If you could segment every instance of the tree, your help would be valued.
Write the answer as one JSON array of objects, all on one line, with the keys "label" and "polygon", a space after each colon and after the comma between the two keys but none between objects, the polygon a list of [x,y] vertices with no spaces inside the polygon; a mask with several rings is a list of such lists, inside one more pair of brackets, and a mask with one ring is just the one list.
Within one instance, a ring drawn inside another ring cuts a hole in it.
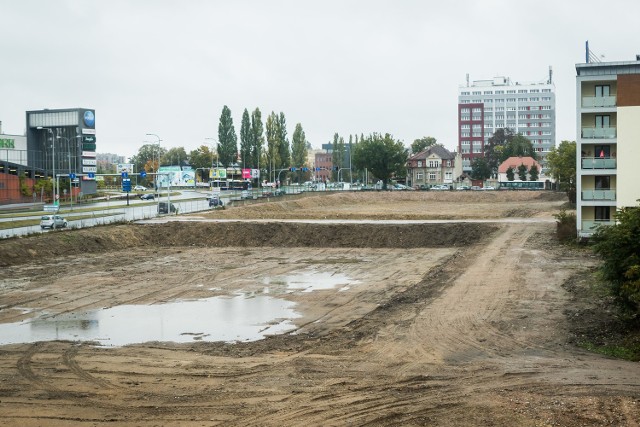
[{"label": "tree", "polygon": [[509,166],[506,171],[506,176],[508,181],[514,181],[515,179],[515,173],[513,167]]},{"label": "tree", "polygon": [[278,169],[285,169],[291,166],[291,154],[289,142],[287,138],[286,120],[283,112],[280,113],[277,119],[277,133],[278,155]]},{"label": "tree", "polygon": [[275,172],[278,162],[278,118],[274,111],[267,117],[266,124],[266,131],[267,149],[265,155],[265,159],[267,164],[269,179],[275,181],[276,179]]},{"label": "tree", "polygon": [[[163,157],[167,150],[157,144],[144,144],[138,149],[138,153],[130,158],[130,162],[134,165],[134,171],[144,171],[149,174],[156,173],[159,167],[159,159]],[[154,181],[153,175],[149,175],[143,180],[143,183],[149,185]]]},{"label": "tree", "polygon": [[251,132],[252,142],[251,159],[251,163],[250,167],[260,169],[260,162],[262,154],[264,143],[264,129],[259,108],[256,108],[251,115]]},{"label": "tree", "polygon": [[566,192],[571,203],[576,203],[576,141],[562,141],[558,147],[553,147],[547,156],[547,163],[551,176],[558,182],[559,189]]},{"label": "tree", "polygon": [[474,159],[471,165],[472,169],[471,174],[472,179],[479,180],[485,180],[491,177],[492,171],[487,160],[483,157],[479,157]]},{"label": "tree", "polygon": [[249,113],[246,107],[243,113],[241,126],[240,133],[240,157],[242,161],[242,167],[244,168],[251,165],[251,157],[253,141],[251,125]]},{"label": "tree", "polygon": [[414,140],[414,141],[411,145],[411,151],[414,155],[437,143],[437,139],[429,136]]},{"label": "tree", "polygon": [[189,154],[189,162],[192,167],[200,174],[202,181],[202,177],[207,176],[206,170],[210,169],[214,163],[214,156],[212,151],[207,145],[201,145],[197,150],[192,150]]},{"label": "tree", "polygon": [[340,168],[344,168],[345,154],[345,149],[344,138],[340,137],[338,133],[335,133],[332,144],[332,163],[334,167],[338,169],[333,171],[332,176],[332,180],[337,181],[338,179],[338,173]]},{"label": "tree", "polygon": [[308,142],[306,139],[305,133],[300,123],[297,123],[292,138],[292,162],[293,166],[300,167],[306,166],[307,160],[307,148]]},{"label": "tree", "polygon": [[539,170],[536,164],[533,164],[529,170],[529,177],[530,181],[537,181],[539,177]]},{"label": "tree", "polygon": [[184,147],[173,147],[166,151],[161,158],[161,164],[166,166],[171,165],[176,165],[181,166],[187,163],[188,158]]},{"label": "tree", "polygon": [[604,278],[610,283],[614,295],[623,303],[640,314],[640,207],[624,207],[615,214],[616,225],[598,227],[592,238],[594,251],[604,260],[601,269]]},{"label": "tree", "polygon": [[510,157],[528,157],[537,158],[533,145],[530,140],[520,134],[515,134],[510,128],[500,128],[495,131],[493,136],[489,139],[485,148],[485,157],[492,174],[496,174],[498,169],[499,165]]},{"label": "tree", "polygon": [[375,133],[365,138],[362,138],[354,150],[352,162],[359,169],[368,169],[375,177],[383,182],[383,189],[386,189],[389,181],[394,174],[401,174],[406,171],[406,162],[408,157],[408,153],[401,141],[395,141],[389,133],[383,135]]},{"label": "tree", "polygon": [[237,138],[230,109],[225,105],[223,108],[218,129],[218,139],[219,143],[217,148],[219,160],[224,166],[231,166],[237,161]]},{"label": "tree", "polygon": [[528,170],[526,165],[522,164],[517,168],[517,170],[519,179],[522,181],[526,181],[527,179],[527,174]]}]

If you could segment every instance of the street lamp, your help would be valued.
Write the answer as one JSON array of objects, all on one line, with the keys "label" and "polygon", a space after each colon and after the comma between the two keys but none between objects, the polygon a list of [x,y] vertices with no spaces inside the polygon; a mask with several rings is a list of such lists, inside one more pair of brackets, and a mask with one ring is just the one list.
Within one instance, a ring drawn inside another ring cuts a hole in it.
[{"label": "street lamp", "polygon": [[[47,127],[38,126],[37,129],[40,130],[46,129],[51,135],[52,141],[52,167],[53,189],[53,194],[54,204],[59,206],[57,198],[58,193],[56,187],[55,164],[55,141],[54,134],[52,129]],[[53,226],[55,229],[55,220]]]},{"label": "street lamp", "polygon": [[[68,165],[69,171],[68,175],[69,179],[69,189],[70,195],[71,211],[73,208],[73,192],[72,188],[71,169],[71,140],[72,138],[61,136],[57,136],[57,139],[63,139],[67,141],[68,161]],[[75,135],[75,139],[83,137],[80,135]],[[74,172],[78,172],[75,169]],[[59,187],[58,185],[58,189],[59,191]]]},{"label": "street lamp", "polygon": [[[158,212],[159,214],[160,200],[160,194],[158,190],[158,182],[160,162],[160,142],[162,141],[158,135],[150,133],[146,133],[147,136],[153,136],[157,138],[158,150],[158,169],[156,172],[156,191],[158,191]],[[169,179],[167,183],[167,213],[169,214],[171,213],[170,192],[170,180],[169,175],[167,175]]]}]

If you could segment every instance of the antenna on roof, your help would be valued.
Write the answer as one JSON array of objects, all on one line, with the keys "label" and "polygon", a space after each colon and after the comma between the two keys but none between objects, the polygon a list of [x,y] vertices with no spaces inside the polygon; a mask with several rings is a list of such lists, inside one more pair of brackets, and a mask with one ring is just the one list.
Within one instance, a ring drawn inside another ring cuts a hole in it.
[{"label": "antenna on roof", "polygon": [[585,50],[586,63],[599,63],[601,62],[597,55],[592,52],[589,48],[589,43],[590,42],[586,41]]},{"label": "antenna on roof", "polygon": [[468,88],[469,86],[469,73],[467,73],[466,76],[466,84]]},{"label": "antenna on roof", "polygon": [[553,76],[552,66],[549,66],[549,78],[547,84],[551,84],[552,82],[552,74]]}]

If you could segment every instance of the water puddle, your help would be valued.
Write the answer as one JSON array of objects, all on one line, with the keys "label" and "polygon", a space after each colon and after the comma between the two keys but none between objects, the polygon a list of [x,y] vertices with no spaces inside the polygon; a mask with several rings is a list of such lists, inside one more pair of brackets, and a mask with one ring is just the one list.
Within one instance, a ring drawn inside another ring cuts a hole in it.
[{"label": "water puddle", "polygon": [[94,341],[104,346],[121,346],[152,341],[186,343],[197,341],[213,342],[218,341],[228,342],[255,341],[270,335],[286,332],[295,328],[291,320],[301,316],[294,309],[295,303],[263,295],[248,298],[242,294],[232,297],[219,297],[190,301],[181,301],[147,306],[141,305],[126,305],[80,313],[51,316],[46,315],[16,323],[0,324],[0,345],[58,340],[81,341]]},{"label": "water puddle", "polygon": [[325,290],[339,287],[341,291],[349,289],[349,285],[355,284],[359,282],[341,273],[321,272],[311,271],[309,272],[298,272],[294,274],[274,277],[272,278],[268,277],[263,280],[263,284],[267,286],[279,288],[282,290],[294,291],[311,292],[319,290]]}]

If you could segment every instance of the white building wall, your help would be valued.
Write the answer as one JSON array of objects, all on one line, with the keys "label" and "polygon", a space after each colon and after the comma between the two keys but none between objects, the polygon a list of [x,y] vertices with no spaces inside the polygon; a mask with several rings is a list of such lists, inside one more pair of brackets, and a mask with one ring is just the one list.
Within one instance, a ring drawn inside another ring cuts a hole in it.
[{"label": "white building wall", "polygon": [[640,159],[640,119],[640,106],[634,106],[632,107],[619,107],[617,115],[618,124],[617,165],[617,208],[625,207],[638,206],[638,200],[640,197],[640,167],[637,166]]}]

